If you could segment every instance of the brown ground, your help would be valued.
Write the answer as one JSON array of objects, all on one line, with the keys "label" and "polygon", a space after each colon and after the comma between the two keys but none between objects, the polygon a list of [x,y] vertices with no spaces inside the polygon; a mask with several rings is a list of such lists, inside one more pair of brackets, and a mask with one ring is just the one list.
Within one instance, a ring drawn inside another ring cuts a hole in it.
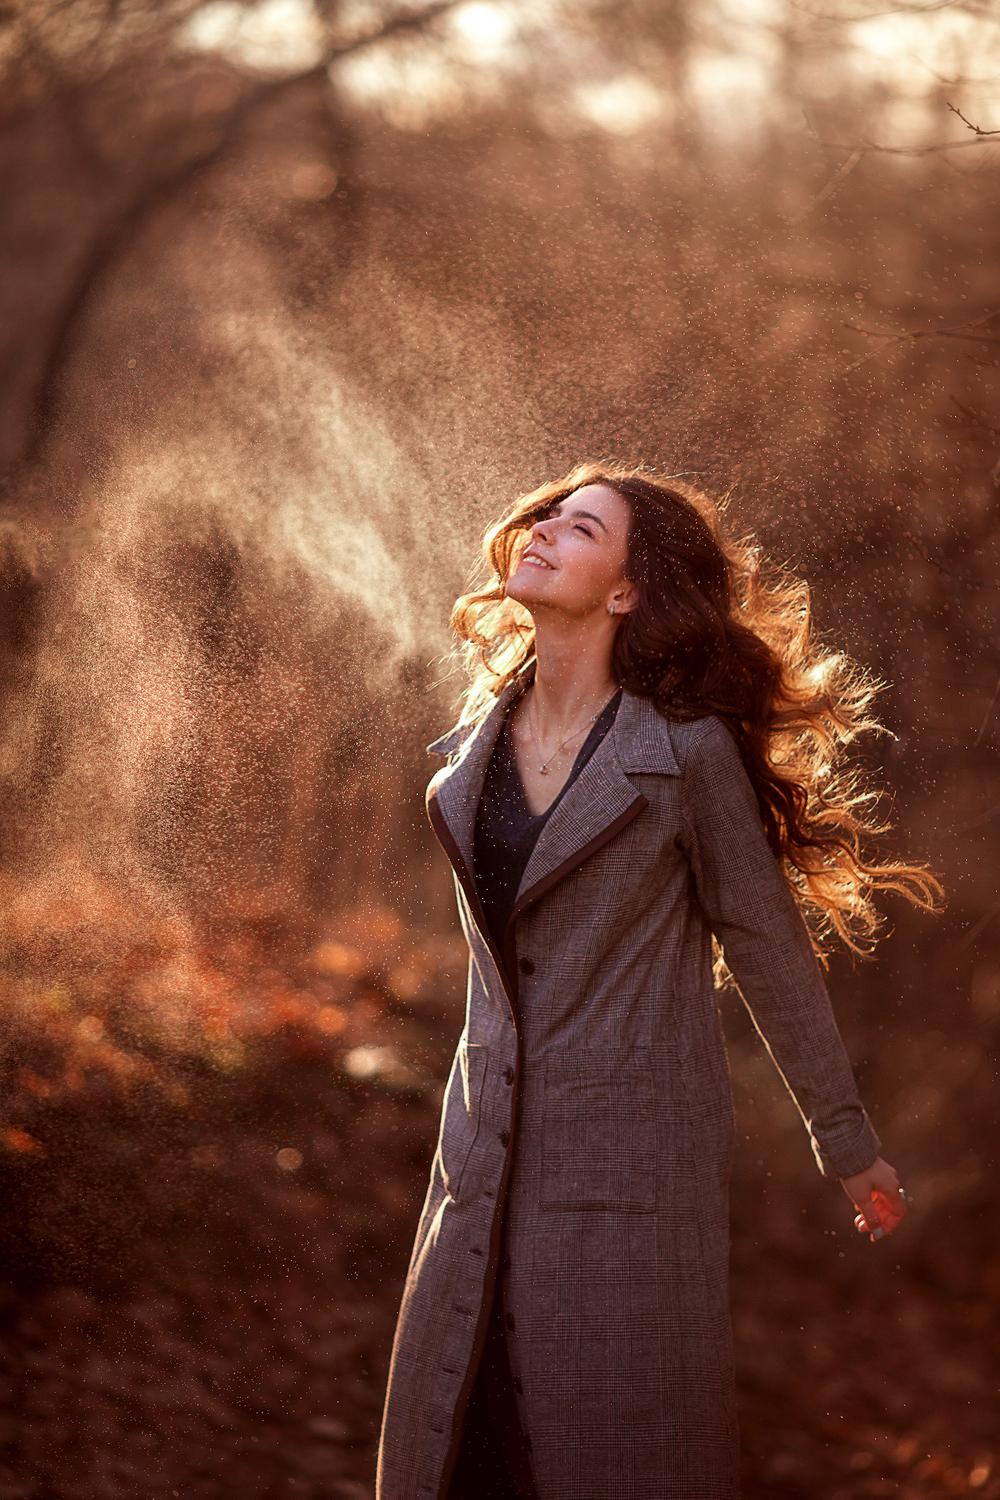
[{"label": "brown ground", "polygon": [[[192,1074],[186,1104],[142,1100],[48,1103],[28,1125],[40,1149],[9,1153],[4,1171],[7,1208],[0,1243],[7,1278],[0,1285],[0,1500],[102,1500],[106,1497],[371,1497],[376,1435],[394,1315],[436,1129],[435,1076],[444,1068],[455,1016],[391,1003],[380,1019],[363,1010],[364,1041],[396,1048],[398,1061],[379,1081],[349,1076],[342,1064],[361,1031],[327,1039],[290,1029],[256,1066],[231,1077]],[[757,1135],[738,1164],[734,1200],[733,1298],[742,1405],[745,1495],[810,1500],[955,1494],[1000,1498],[997,1306],[967,1284],[950,1289],[925,1258],[902,1264],[900,1244],[873,1247],[854,1236],[849,1206],[814,1173],[774,1186],[766,1170],[786,1147]]]}]

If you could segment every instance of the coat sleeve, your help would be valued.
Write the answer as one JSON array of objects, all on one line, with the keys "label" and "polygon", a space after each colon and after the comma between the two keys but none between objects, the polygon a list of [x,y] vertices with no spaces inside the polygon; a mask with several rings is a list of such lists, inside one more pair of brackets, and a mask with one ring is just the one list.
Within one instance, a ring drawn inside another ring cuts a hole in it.
[{"label": "coat sleeve", "polygon": [[698,901],[717,939],[755,1025],[804,1118],[821,1172],[841,1178],[867,1169],[879,1154],[880,1143],[859,1100],[853,1075],[805,924],[793,893],[768,844],[755,795],[736,744],[721,720],[709,719],[692,740],[683,773],[684,844],[692,869]]}]

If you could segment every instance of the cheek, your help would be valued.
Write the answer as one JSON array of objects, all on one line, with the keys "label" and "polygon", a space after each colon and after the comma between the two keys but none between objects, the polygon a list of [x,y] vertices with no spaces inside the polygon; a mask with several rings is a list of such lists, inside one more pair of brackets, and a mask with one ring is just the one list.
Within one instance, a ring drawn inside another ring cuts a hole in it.
[{"label": "cheek", "polygon": [[571,566],[566,569],[567,580],[572,582],[574,592],[580,596],[581,600],[590,603],[601,601],[619,580],[621,573],[614,565],[614,560],[607,553],[588,550],[573,557]]}]

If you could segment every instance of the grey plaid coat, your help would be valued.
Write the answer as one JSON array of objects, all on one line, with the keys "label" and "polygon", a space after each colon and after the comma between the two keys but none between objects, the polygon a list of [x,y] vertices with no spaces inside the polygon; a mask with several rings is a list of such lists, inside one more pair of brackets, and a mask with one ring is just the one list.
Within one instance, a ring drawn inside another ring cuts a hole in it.
[{"label": "grey plaid coat", "polygon": [[379,1454],[378,1500],[419,1500],[446,1496],[498,1276],[512,1367],[540,1500],[729,1500],[738,1493],[733,1360],[727,1301],[728,1183],[733,1135],[732,1100],[712,973],[712,933],[806,1122],[822,1171],[843,1177],[871,1166],[880,1146],[864,1111],[798,908],[765,838],[756,801],[735,743],[719,719],[669,723],[647,701],[624,693],[615,723],[545,826],[524,874],[501,956],[491,945],[472,876],[474,823],[484,775],[504,714],[519,689],[512,683],[477,729],[454,731],[430,748],[452,758],[427,791],[431,820],[454,869],[460,915],[471,953],[466,1022],[446,1089],[438,1144],[397,1325]]}]

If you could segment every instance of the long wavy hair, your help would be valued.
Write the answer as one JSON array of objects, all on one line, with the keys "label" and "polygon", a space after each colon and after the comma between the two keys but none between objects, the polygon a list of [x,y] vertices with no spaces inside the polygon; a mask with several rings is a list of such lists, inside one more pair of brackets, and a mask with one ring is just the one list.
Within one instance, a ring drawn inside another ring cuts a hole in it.
[{"label": "long wavy hair", "polygon": [[480,564],[451,614],[471,679],[464,701],[462,722],[479,722],[497,697],[534,657],[534,627],[528,611],[504,593],[534,524],[581,486],[601,484],[615,491],[630,507],[626,576],[637,592],[637,607],[622,616],[613,647],[612,670],[620,684],[635,696],[649,698],[666,719],[687,721],[714,714],[728,726],[756,795],[767,838],[795,893],[818,952],[833,931],[856,953],[868,952],[881,919],[870,898],[878,890],[894,890],[927,910],[934,908],[942,888],[926,867],[878,858],[870,843],[888,827],[875,816],[878,797],[845,762],[845,749],[861,731],[880,729],[868,710],[878,684],[861,667],[819,643],[811,630],[809,586],[783,568],[766,562],[754,540],[727,538],[714,504],[696,489],[673,478],[665,485],[642,470],[590,462],[524,496],[485,535]]}]

